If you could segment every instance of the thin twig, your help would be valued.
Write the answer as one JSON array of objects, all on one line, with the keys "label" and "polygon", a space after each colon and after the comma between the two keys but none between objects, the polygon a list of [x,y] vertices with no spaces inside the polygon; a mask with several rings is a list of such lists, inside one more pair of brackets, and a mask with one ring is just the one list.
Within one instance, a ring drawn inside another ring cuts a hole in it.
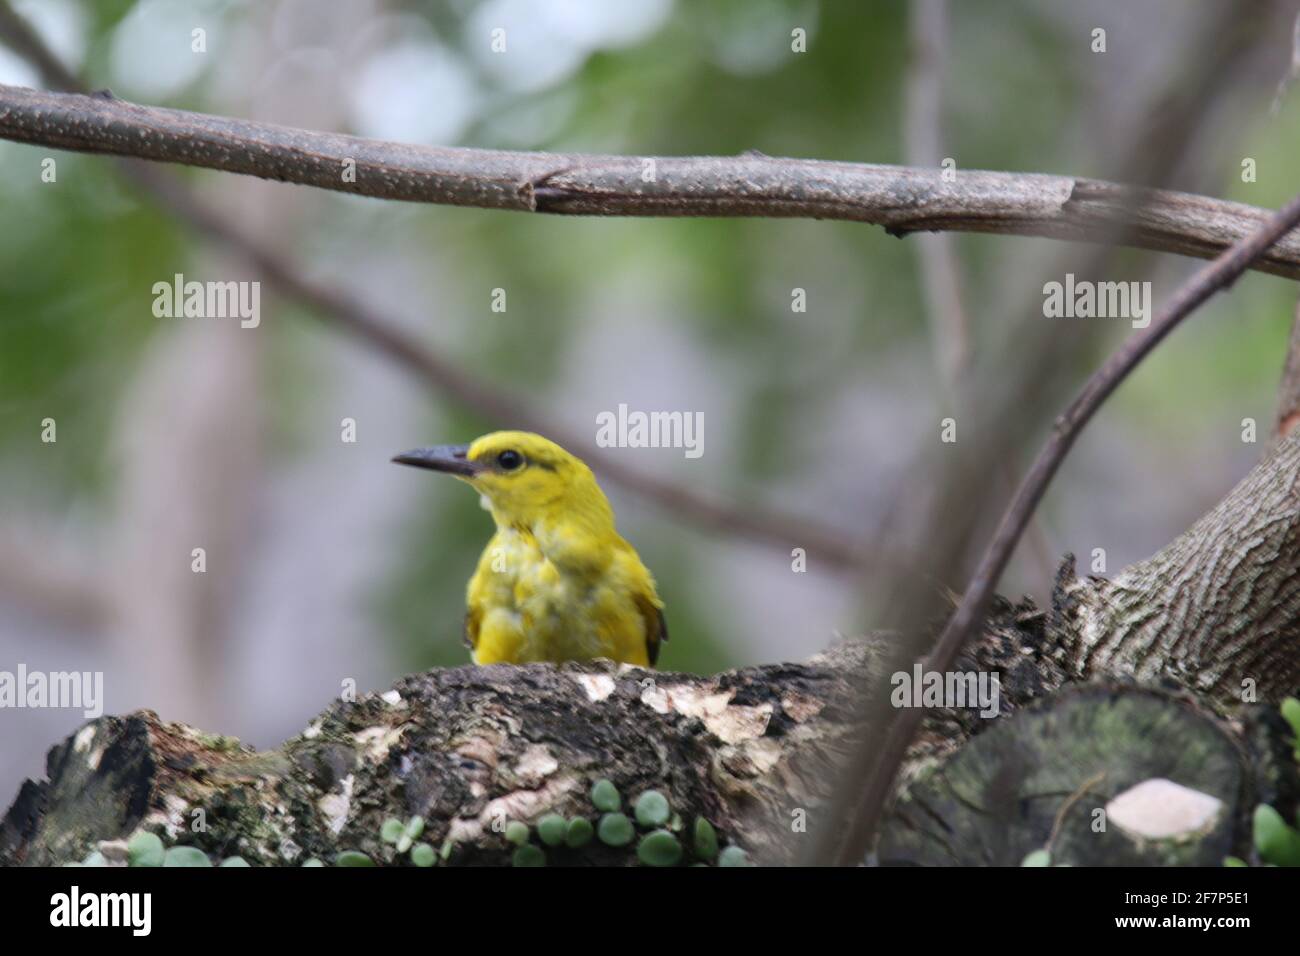
[{"label": "thin twig", "polygon": [[[947,672],[984,615],[993,590],[1033,512],[1081,430],[1120,383],[1181,322],[1216,292],[1231,285],[1261,254],[1300,223],[1300,195],[1270,217],[1264,226],[1200,269],[1180,287],[1148,328],[1130,338],[1091,376],[1080,393],[1057,420],[1048,441],[1038,455],[1005,512],[993,538],[982,557],[961,602],[932,651],[922,663],[923,672]],[[903,710],[888,729],[839,858],[841,863],[852,864],[863,859],[911,740],[928,712],[924,707]]]},{"label": "thin twig", "polygon": [[1081,784],[1062,804],[1056,813],[1051,831],[1045,847],[1049,855],[1053,852],[1057,840],[1063,828],[1066,816],[1071,808],[1106,777],[1106,771],[1099,771]]},{"label": "thin twig", "polygon": [[[1132,246],[1210,259],[1260,226],[1268,214],[1257,207],[1173,191],[1140,189],[1108,182],[1040,174],[960,170],[954,182],[943,182],[939,170],[771,157],[749,152],[736,157],[650,157],[537,153],[401,144],[129,103],[112,97],[40,91],[0,85],[0,138],[57,148],[177,163],[387,199],[543,213],[609,216],[785,217],[850,220],[878,224],[897,236],[918,231],[951,230],[1109,242],[1120,228]],[[1254,269],[1300,279],[1300,237],[1290,237],[1256,262]]]}]

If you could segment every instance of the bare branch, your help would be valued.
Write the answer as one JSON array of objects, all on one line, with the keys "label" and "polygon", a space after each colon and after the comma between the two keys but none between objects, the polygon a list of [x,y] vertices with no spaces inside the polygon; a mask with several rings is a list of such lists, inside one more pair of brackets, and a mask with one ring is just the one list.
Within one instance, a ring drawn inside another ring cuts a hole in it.
[{"label": "bare branch", "polygon": [[[1270,246],[1300,223],[1300,195],[1271,216],[1263,227],[1202,268],[1183,284],[1147,329],[1127,340],[1089,380],[1055,425],[1046,445],[1039,453],[1004,514],[997,531],[983,555],[965,593],[930,655],[920,665],[926,673],[949,671],[960,650],[983,618],[998,580],[1042,496],[1081,430],[1120,383],[1175,327],[1216,292],[1231,285]],[[904,709],[890,726],[876,758],[849,835],[840,854],[840,863],[855,863],[863,858],[910,742],[928,711],[922,708]]]},{"label": "bare branch", "polygon": [[[962,171],[954,184],[941,181],[939,170],[770,157],[749,153],[735,157],[649,157],[558,154],[408,145],[133,104],[110,97],[47,92],[0,85],[0,138],[58,148],[179,163],[388,199],[544,213],[615,216],[789,217],[849,220],[878,224],[897,235],[930,229],[1038,236],[1077,241],[1111,241],[1119,228],[1133,246],[1209,259],[1265,224],[1268,212],[1252,206],[1172,191],[1139,189],[1102,181],[1038,174]],[[1252,267],[1289,278],[1300,278],[1300,235],[1281,241]]]}]

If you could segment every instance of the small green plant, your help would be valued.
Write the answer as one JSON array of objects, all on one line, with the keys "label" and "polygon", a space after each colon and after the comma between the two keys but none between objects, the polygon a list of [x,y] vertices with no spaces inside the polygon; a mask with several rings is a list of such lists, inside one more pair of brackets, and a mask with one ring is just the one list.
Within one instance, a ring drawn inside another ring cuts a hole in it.
[{"label": "small green plant", "polygon": [[568,821],[565,838],[565,845],[570,848],[576,849],[586,846],[593,839],[595,830],[590,821],[584,818],[578,817]]},{"label": "small green plant", "polygon": [[637,850],[638,859],[647,866],[662,867],[669,867],[677,865],[683,857],[683,850],[676,836],[664,829],[658,829],[642,837]]},{"label": "small green plant", "polygon": [[568,829],[568,821],[560,815],[552,813],[544,816],[537,821],[537,831],[540,841],[547,846],[555,847],[565,843]]},{"label": "small green plant", "polygon": [[638,824],[644,827],[662,827],[669,820],[671,813],[668,801],[658,790],[647,790],[639,796],[634,807],[634,814]]},{"label": "small green plant", "polygon": [[165,849],[161,839],[155,834],[145,831],[140,831],[133,836],[127,845],[128,861],[128,866],[135,867],[159,867],[163,865]]},{"label": "small green plant", "polygon": [[[1274,808],[1265,804],[1256,807],[1253,817],[1253,842],[1259,857],[1265,865],[1285,867],[1300,867],[1300,830],[1287,824],[1285,818]],[[1291,743],[1294,758],[1300,764],[1300,701],[1293,697],[1287,697],[1280,706],[1280,713],[1292,731]],[[1246,861],[1231,856],[1224,859],[1224,866],[1247,866]]]},{"label": "small green plant", "polygon": [[720,867],[745,867],[750,865],[746,852],[741,848],[733,845],[725,848],[720,852],[717,865]]},{"label": "small green plant", "polygon": [[1253,820],[1253,832],[1255,845],[1260,857],[1265,863],[1281,867],[1300,867],[1300,832],[1288,825],[1279,812],[1269,805],[1261,805],[1256,808]]},{"label": "small green plant", "polygon": [[[502,835],[512,845],[511,864],[517,867],[539,867],[548,865],[547,848],[579,850],[596,841],[613,848],[633,847],[637,860],[645,866],[670,867],[680,865],[690,856],[696,866],[750,866],[745,850],[733,845],[720,849],[717,831],[705,817],[697,817],[689,828],[673,810],[666,795],[657,790],[643,791],[624,813],[622,796],[612,782],[603,778],[592,785],[589,798],[601,815],[594,821],[582,816],[567,818],[554,812],[543,815],[532,827],[520,820],[507,821]],[[141,830],[126,843],[102,844],[105,851],[93,850],[82,860],[65,866],[112,866],[105,853],[119,866],[124,859],[129,866],[212,867],[215,861],[196,846],[166,846],[158,835]],[[397,856],[409,855],[410,864],[425,869],[449,858],[455,845],[448,837],[439,849],[418,840],[425,830],[425,819],[417,815],[405,821],[390,816],[379,827],[380,842],[392,846]],[[332,865],[340,867],[375,867],[394,860],[387,850],[377,859],[364,852],[345,848],[333,857]],[[248,867],[252,864],[237,854],[215,863],[219,867]],[[322,867],[328,864],[313,856],[303,861],[302,867]],[[534,828],[541,846],[530,842]]]},{"label": "small green plant", "polygon": [[621,810],[621,797],[618,790],[611,781],[602,778],[593,784],[590,794],[592,802],[597,809],[605,813],[613,813]]},{"label": "small green plant", "polygon": [[693,846],[694,854],[698,860],[705,862],[712,862],[718,855],[719,849],[716,831],[706,818],[700,817],[695,821]]},{"label": "small green plant", "polygon": [[372,858],[367,855],[358,851],[346,850],[337,854],[335,858],[335,866],[342,867],[373,867],[377,865]]},{"label": "small green plant", "polygon": [[542,849],[532,844],[523,844],[516,849],[512,857],[512,865],[516,867],[544,867],[546,863],[546,855]]},{"label": "small green plant", "polygon": [[411,817],[405,824],[397,818],[387,818],[381,826],[381,839],[385,842],[395,845],[398,854],[404,854],[409,851],[418,837],[423,833],[425,822],[423,817],[417,815]]},{"label": "small green plant", "polygon": [[437,861],[437,854],[433,847],[427,843],[422,842],[417,844],[411,849],[410,858],[413,864],[418,867],[425,868],[433,866]]},{"label": "small green plant", "polygon": [[625,814],[613,812],[602,815],[596,828],[599,839],[608,846],[617,847],[625,846],[631,843],[635,836],[635,830],[630,819]]},{"label": "small green plant", "polygon": [[208,856],[202,851],[192,846],[173,846],[165,851],[163,867],[211,867],[212,863]]},{"label": "small green plant", "polygon": [[1293,757],[1300,764],[1300,699],[1289,697],[1282,702],[1280,710],[1283,717],[1291,728],[1292,734]]}]

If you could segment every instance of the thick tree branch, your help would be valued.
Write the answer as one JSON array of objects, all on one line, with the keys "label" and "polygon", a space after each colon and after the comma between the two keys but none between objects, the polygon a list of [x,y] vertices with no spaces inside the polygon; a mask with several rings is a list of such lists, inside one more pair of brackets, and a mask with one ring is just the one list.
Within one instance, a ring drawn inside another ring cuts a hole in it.
[{"label": "thick tree branch", "polygon": [[[560,154],[409,145],[134,104],[112,98],[0,86],[0,138],[64,149],[172,162],[388,199],[544,213],[615,216],[792,217],[859,221],[880,225],[897,235],[931,229],[1035,236],[1084,241],[1112,241],[1118,228],[1133,246],[1206,258],[1215,256],[1267,222],[1267,212],[1256,207],[1179,192],[1137,189],[1107,182],[1052,175],[978,171],[959,171],[955,182],[943,182],[939,170],[771,157],[755,154],[732,157],[649,157]],[[1300,278],[1300,238],[1292,235],[1261,256],[1251,267],[1290,278]]]},{"label": "thick tree branch", "polygon": [[[854,731],[850,704],[869,677],[872,658],[868,645],[846,643],[805,663],[766,665],[707,677],[646,671],[609,662],[449,667],[403,678],[391,692],[332,703],[303,733],[270,752],[256,753],[232,739],[161,721],[151,712],[98,719],[49,753],[46,782],[27,782],[0,824],[0,865],[50,865],[81,858],[97,841],[125,838],[142,825],[172,842],[195,843],[220,856],[239,854],[258,864],[300,864],[310,856],[332,861],[339,850],[361,850],[380,860],[406,861],[379,839],[385,817],[420,815],[428,822],[424,836],[450,864],[509,863],[512,848],[502,833],[509,819],[534,823],[546,813],[598,818],[588,794],[595,779],[611,779],[622,791],[625,809],[642,790],[657,789],[667,797],[687,846],[697,817],[708,819],[725,843],[737,843],[762,862],[789,858],[792,809],[818,807],[833,779],[833,767]],[[635,865],[636,845],[614,847],[595,840],[583,848],[547,850],[553,864]],[[197,833],[187,826],[194,810],[203,809],[207,826]]]},{"label": "thick tree branch", "polygon": [[1084,578],[1067,587],[1072,632],[1078,636],[1077,671],[1081,677],[1095,673],[1126,674],[1148,682],[1165,675],[1188,682],[1224,704],[1240,701],[1252,687],[1261,700],[1278,700],[1300,685],[1300,433],[1287,438],[1217,506],[1161,552],[1124,570],[1112,580]]},{"label": "thick tree branch", "polygon": [[[879,637],[841,645],[805,663],[776,664],[704,677],[617,667],[609,662],[446,668],[402,678],[390,692],[333,702],[300,734],[272,750],[256,752],[229,737],[161,720],[150,711],[92,721],[49,751],[45,780],[26,782],[0,824],[0,865],[48,865],[83,859],[96,848],[106,860],[123,862],[126,840],[143,828],[170,844],[196,846],[216,860],[237,854],[255,865],[298,865],[310,858],[332,861],[341,850],[361,851],[384,865],[410,865],[410,858],[380,837],[384,819],[418,816],[442,866],[505,864],[515,850],[503,833],[508,820],[534,825],[547,815],[598,820],[589,795],[593,781],[609,778],[620,789],[625,809],[644,790],[657,789],[671,804],[670,828],[692,861],[696,820],[707,819],[724,843],[742,847],[756,863],[792,863],[802,843],[840,832],[839,817],[827,813],[828,797],[843,752],[861,743],[853,706],[863,690],[880,684]],[[1185,693],[1108,681],[1042,696],[1059,684],[1053,665],[1058,650],[1031,609],[1001,604],[976,650],[975,666],[995,666],[1003,673],[1002,718],[986,722],[959,710],[936,715],[912,763],[916,778],[886,826],[880,852],[882,862],[1013,865],[1049,842],[1057,862],[1079,865],[1217,865],[1226,853],[1249,855],[1249,816],[1257,801],[1294,791],[1295,765],[1283,723],[1256,706],[1226,721]],[[1166,777],[1197,790],[1220,805],[1207,825],[1178,820],[1177,810],[1148,814],[1147,825],[1182,827],[1178,840],[1144,840],[1118,823],[1100,835],[1090,828],[1096,806],[1143,782]],[[535,832],[530,837],[550,865],[635,865],[637,845],[545,846]]]}]

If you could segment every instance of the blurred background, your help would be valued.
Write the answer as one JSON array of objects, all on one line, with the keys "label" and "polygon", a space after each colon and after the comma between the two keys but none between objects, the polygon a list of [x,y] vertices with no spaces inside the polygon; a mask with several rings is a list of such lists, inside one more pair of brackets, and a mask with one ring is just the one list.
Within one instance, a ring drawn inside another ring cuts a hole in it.
[{"label": "blurred background", "polygon": [[[999,478],[987,499],[968,501],[978,545],[1070,392],[1131,329],[1125,320],[1044,320],[1041,284],[1087,268],[1093,248],[1043,239],[961,235],[900,241],[863,224],[783,220],[581,219],[389,203],[199,170],[178,171],[196,194],[296,261],[306,275],[344,288],[484,382],[525,396],[541,415],[595,441],[596,415],[619,407],[703,413],[704,456],[688,460],[679,449],[616,449],[638,469],[743,507],[777,510],[861,544],[867,561],[850,568],[809,551],[806,571],[795,571],[789,543],[742,540],[605,482],[621,526],[658,577],[672,635],[660,666],[694,672],[805,656],[889,620],[891,587],[908,574],[960,592],[971,553],[942,574],[927,567],[926,522],[951,458],[997,445]],[[350,680],[372,691],[413,670],[467,661],[460,635],[465,584],[491,531],[490,518],[463,484],[389,464],[390,455],[416,445],[465,441],[501,425],[452,402],[264,283],[261,325],[153,317],[154,282],[260,278],[233,250],[203,238],[127,183],[111,160],[0,143],[0,669],[104,671],[106,713],[143,707],[266,747],[298,731]],[[86,82],[127,100],[414,143],[645,155],[761,153],[847,161],[975,168],[1119,178],[1139,167],[1152,182],[1273,208],[1295,192],[1300,96],[1281,91],[1293,58],[1290,4],[1251,6],[1243,45],[1228,52],[1218,4],[1036,0],[967,3],[603,0],[400,2],[396,0],[20,0],[12,5]],[[1253,273],[1187,323],[1116,395],[1068,459],[999,591],[1045,601],[1061,555],[1105,549],[1107,574],[1162,547],[1223,495],[1265,448],[1294,300],[1290,282]],[[84,720],[78,710],[0,710],[0,798],[42,771],[43,752]],[[1105,277],[1151,279],[1158,304],[1198,263],[1173,256],[1120,253]],[[1046,322],[1075,321],[1071,346],[1045,355],[1030,344]],[[29,64],[0,48],[0,83],[42,86]],[[978,422],[984,386],[1006,389],[1011,412]],[[1018,376],[1047,369],[1048,392],[1016,401]],[[1179,116],[1178,151],[1152,159],[1171,134],[1160,124]],[[943,417],[957,419],[957,444],[939,443]],[[192,548],[206,549],[207,572],[191,572]],[[1259,442],[1242,441],[1242,420],[1258,422]],[[57,182],[40,180],[46,157],[57,158]],[[806,290],[807,312],[791,311],[792,289]],[[56,420],[57,442],[41,442],[42,420]],[[491,52],[495,28],[506,30],[507,53]],[[791,51],[794,29],[806,30],[807,52]],[[507,311],[492,311],[493,289],[506,290]],[[1093,52],[1093,29],[1106,29],[1106,52]],[[341,440],[343,419],[356,421],[356,442]],[[206,53],[192,50],[193,29],[205,30]]]}]

